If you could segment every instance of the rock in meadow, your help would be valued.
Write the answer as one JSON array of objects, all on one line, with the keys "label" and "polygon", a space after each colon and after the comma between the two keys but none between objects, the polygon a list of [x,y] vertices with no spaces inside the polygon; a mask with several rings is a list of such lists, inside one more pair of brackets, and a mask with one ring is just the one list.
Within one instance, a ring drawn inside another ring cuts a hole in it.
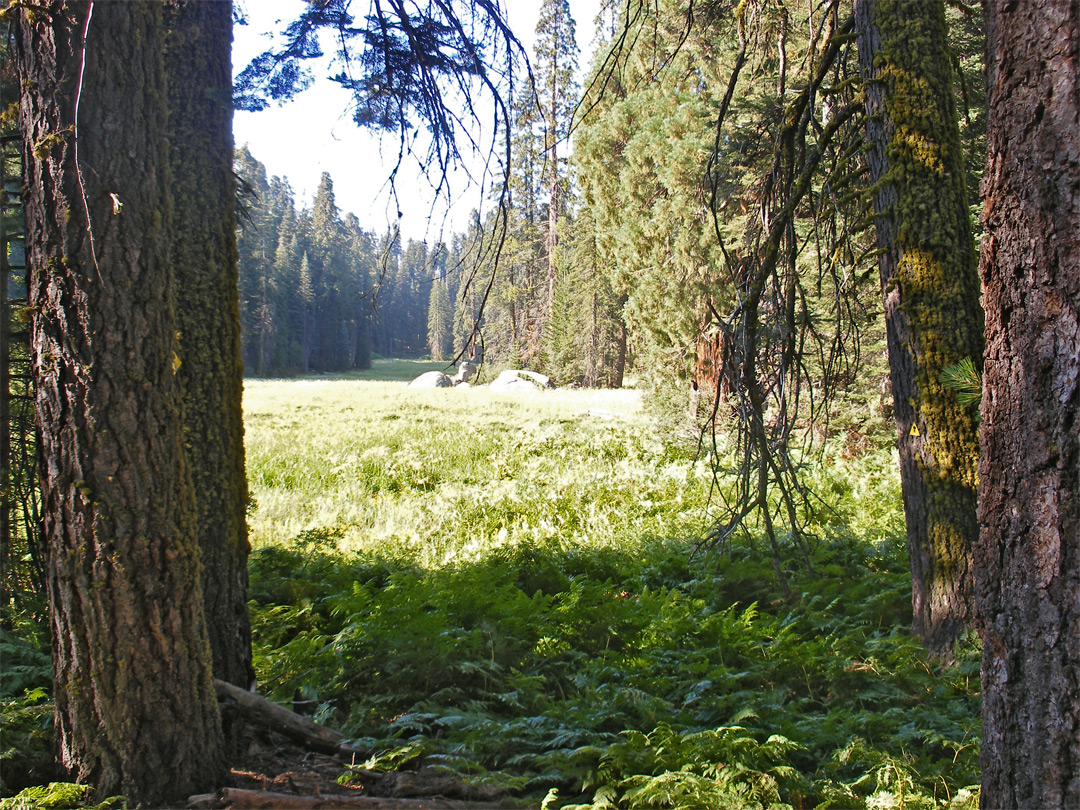
[{"label": "rock in meadow", "polygon": [[436,388],[453,387],[453,380],[447,375],[438,371],[432,371],[421,374],[408,384],[408,388]]},{"label": "rock in meadow", "polygon": [[490,385],[490,390],[499,393],[510,393],[535,394],[547,389],[552,389],[556,387],[547,376],[538,373],[525,370],[505,370]]}]

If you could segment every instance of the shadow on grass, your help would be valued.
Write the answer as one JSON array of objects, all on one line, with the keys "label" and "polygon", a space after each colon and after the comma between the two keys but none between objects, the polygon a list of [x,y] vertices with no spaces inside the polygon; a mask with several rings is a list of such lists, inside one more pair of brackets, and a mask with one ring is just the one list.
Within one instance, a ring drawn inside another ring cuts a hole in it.
[{"label": "shadow on grass", "polygon": [[[499,786],[518,796],[539,797],[552,787],[585,802],[601,784],[612,795],[702,784],[737,793],[766,783],[775,800],[808,807],[843,795],[847,806],[865,806],[851,785],[875,785],[900,768],[911,792],[928,798],[942,782],[954,793],[977,780],[978,654],[974,645],[950,668],[932,668],[910,631],[910,586],[899,543],[877,548],[850,539],[819,548],[817,565],[832,576],[798,576],[801,599],[782,600],[772,584],[767,561],[740,545],[721,557],[690,559],[684,542],[642,538],[619,548],[570,548],[538,542],[492,549],[486,556],[433,569],[382,552],[339,553],[340,528],[306,531],[287,547],[267,547],[252,554],[250,589],[256,657],[263,687],[277,700],[303,698],[318,706],[315,715],[375,753],[423,752],[428,762],[465,779]],[[712,800],[647,806],[737,806]]]}]

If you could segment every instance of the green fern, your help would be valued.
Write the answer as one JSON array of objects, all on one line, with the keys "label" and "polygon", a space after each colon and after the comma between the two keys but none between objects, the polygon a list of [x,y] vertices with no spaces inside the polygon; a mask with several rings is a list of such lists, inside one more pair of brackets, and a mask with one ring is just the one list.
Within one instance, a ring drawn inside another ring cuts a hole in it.
[{"label": "green fern", "polygon": [[127,810],[127,800],[122,796],[112,796],[97,804],[88,803],[87,798],[91,790],[90,786],[64,782],[53,782],[45,786],[35,786],[24,789],[15,796],[0,800],[0,810],[65,810],[77,808],[84,810]]},{"label": "green fern", "polygon": [[[968,801],[978,776],[978,657],[974,647],[949,668],[934,665],[910,635],[910,586],[897,468],[890,448],[807,466],[808,479],[830,506],[815,517],[814,575],[790,571],[799,600],[782,600],[760,538],[734,538],[724,555],[691,557],[692,542],[713,480],[707,465],[673,452],[635,423],[602,424],[533,409],[523,415],[473,399],[438,408],[439,431],[473,437],[467,442],[430,442],[433,405],[382,391],[388,402],[370,401],[371,420],[348,418],[363,392],[346,386],[348,401],[309,402],[313,422],[274,421],[271,408],[257,405],[250,446],[259,507],[250,582],[258,677],[277,698],[317,700],[321,717],[371,752],[423,751],[425,766],[503,787],[528,806],[609,810],[640,808],[925,806]],[[335,451],[307,436],[332,404],[337,414]],[[340,512],[312,512],[308,504],[346,504]],[[295,537],[291,544],[268,527],[275,520]],[[868,741],[840,758],[854,739]]]}]

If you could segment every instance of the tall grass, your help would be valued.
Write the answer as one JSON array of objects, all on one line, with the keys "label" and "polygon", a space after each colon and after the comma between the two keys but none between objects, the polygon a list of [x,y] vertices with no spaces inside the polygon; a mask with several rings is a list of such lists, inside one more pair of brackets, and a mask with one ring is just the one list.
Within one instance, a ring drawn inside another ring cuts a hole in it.
[{"label": "tall grass", "polygon": [[406,389],[401,383],[343,380],[248,383],[245,389],[248,475],[254,502],[251,525],[255,547],[282,542],[306,530],[334,528],[343,550],[400,549],[423,565],[435,565],[518,542],[555,539],[566,544],[612,545],[629,536],[694,536],[700,528],[711,475],[707,464],[673,451],[649,433],[636,391],[550,391],[527,398],[494,394],[482,387],[427,390]]},{"label": "tall grass", "polygon": [[286,700],[299,693],[318,706],[317,717],[341,728],[372,752],[371,767],[421,761],[473,781],[501,785],[530,806],[596,808],[973,807],[977,777],[978,661],[973,647],[959,650],[956,665],[930,663],[909,634],[910,596],[895,457],[886,447],[854,459],[828,452],[805,470],[821,499],[813,573],[789,563],[795,598],[780,598],[761,542],[748,533],[719,556],[692,555],[718,491],[711,464],[658,435],[634,391],[551,391],[524,400],[475,389],[407,390],[401,382],[328,379],[290,383],[250,382],[246,390],[249,475],[253,497],[252,602],[259,676],[264,689]]}]

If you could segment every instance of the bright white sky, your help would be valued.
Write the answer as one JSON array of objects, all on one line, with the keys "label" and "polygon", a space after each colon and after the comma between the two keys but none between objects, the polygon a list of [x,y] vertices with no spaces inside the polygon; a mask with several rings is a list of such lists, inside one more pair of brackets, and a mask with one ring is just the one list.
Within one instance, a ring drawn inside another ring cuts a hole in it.
[{"label": "bright white sky", "polygon": [[[387,139],[384,161],[377,137],[359,129],[350,119],[348,91],[323,78],[317,65],[312,67],[317,81],[294,101],[256,113],[237,111],[234,117],[234,133],[237,147],[247,144],[254,157],[266,166],[268,175],[287,176],[300,206],[309,205],[323,171],[331,173],[338,209],[356,214],[364,227],[380,233],[396,220],[396,210],[388,202],[386,180],[398,145],[394,136]],[[439,239],[441,226],[446,240],[451,233],[465,229],[470,211],[478,207],[479,188],[466,188],[465,177],[453,178],[456,200],[443,226],[443,205],[429,225],[428,216],[434,196],[427,182],[412,163],[403,168],[397,183],[403,216],[401,229],[405,237]],[[236,0],[249,25],[234,27],[233,66],[237,74],[252,58],[268,48],[273,34],[281,31],[304,8],[304,0]],[[511,28],[531,55],[541,0],[504,0]],[[576,25],[581,69],[588,68],[599,0],[569,0]],[[367,0],[352,0],[357,18],[367,11]]]}]

